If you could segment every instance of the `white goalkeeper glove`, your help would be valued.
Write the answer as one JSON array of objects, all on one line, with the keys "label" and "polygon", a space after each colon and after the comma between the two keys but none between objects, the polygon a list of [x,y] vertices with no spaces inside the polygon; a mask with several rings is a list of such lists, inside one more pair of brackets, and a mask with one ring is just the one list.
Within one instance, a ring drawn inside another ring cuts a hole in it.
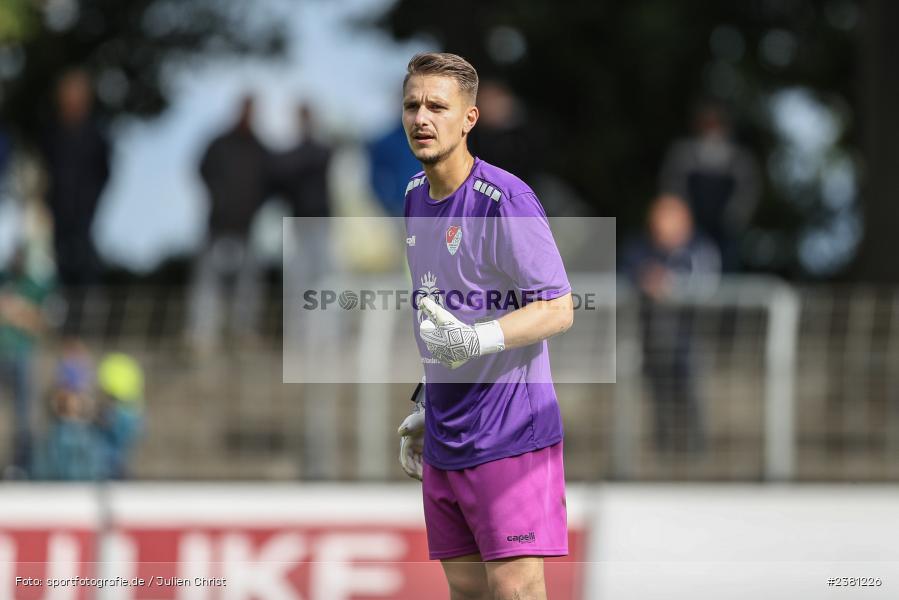
[{"label": "white goalkeeper glove", "polygon": [[422,481],[423,460],[422,456],[425,424],[425,392],[424,388],[425,378],[416,388],[411,399],[414,403],[412,413],[406,417],[398,429],[398,433],[401,437],[399,461],[403,470],[409,477]]},{"label": "white goalkeeper glove", "polygon": [[456,369],[472,358],[488,354],[500,352],[505,349],[504,335],[501,327],[496,320],[476,324],[472,326],[463,323],[429,297],[421,298],[420,307],[428,317],[420,323],[419,334],[434,357],[450,369]]}]

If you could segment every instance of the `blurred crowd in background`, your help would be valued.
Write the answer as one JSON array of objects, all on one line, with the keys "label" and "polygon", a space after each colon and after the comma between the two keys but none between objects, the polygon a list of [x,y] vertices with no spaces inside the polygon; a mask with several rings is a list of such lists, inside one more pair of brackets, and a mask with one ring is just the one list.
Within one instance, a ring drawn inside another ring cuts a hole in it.
[{"label": "blurred crowd in background", "polygon": [[[3,275],[2,322],[5,382],[15,405],[15,448],[10,476],[70,478],[125,475],[122,456],[139,430],[139,389],[123,395],[95,385],[91,355],[79,340],[82,317],[92,289],[104,285],[104,265],[92,236],[93,223],[110,171],[110,139],[93,112],[94,86],[87,70],[66,71],[55,85],[55,117],[47,122],[38,157],[46,184],[43,201],[52,231],[52,269],[41,276],[29,271],[27,257],[34,244],[22,229],[14,256]],[[248,95],[236,99],[234,122],[208,143],[196,170],[209,199],[208,228],[194,261],[189,285],[185,342],[191,352],[202,355],[219,351],[227,322],[228,342],[246,348],[258,343],[260,306],[265,296],[265,265],[251,242],[251,224],[267,199],[282,198],[293,217],[331,217],[330,166],[333,150],[329,141],[315,139],[314,109],[305,103],[295,107],[300,137],[295,146],[279,152],[268,149],[254,131],[255,98]],[[757,202],[758,177],[754,159],[731,138],[724,106],[708,103],[697,108],[693,136],[674,143],[661,172],[658,197],[651,205],[645,234],[629,242],[623,254],[624,271],[646,300],[648,325],[660,318],[653,307],[696,279],[739,268],[734,247]],[[482,117],[470,143],[475,154],[539,184],[544,181],[534,161],[534,143],[522,100],[504,83],[483,81],[478,99]],[[649,371],[659,382],[659,440],[670,430],[668,413],[687,411],[698,429],[697,403],[690,389],[694,375],[689,367],[689,327],[647,327],[647,338],[654,346]],[[421,168],[410,154],[401,126],[368,144],[372,189],[384,215],[401,215],[405,182]],[[47,333],[61,337],[59,373],[48,401],[51,416],[47,451],[36,453],[30,424],[35,384],[31,365],[34,346]],[[585,202],[549,188],[541,193],[550,216],[586,213]],[[55,290],[62,313],[55,329],[46,323],[44,304]],[[106,449],[108,471],[96,463],[106,440],[119,440],[120,449]],[[65,444],[85,446],[75,453],[61,450]],[[113,431],[124,421],[126,432]]]},{"label": "blurred crowd in background", "polygon": [[[190,142],[203,149],[189,167],[209,212],[188,257],[174,252],[152,272],[132,273],[98,249],[96,220],[103,203],[118,202],[108,189],[123,161],[116,151],[116,120],[143,114],[164,116],[165,85],[150,86],[128,58],[110,58],[112,50],[135,27],[142,32],[131,50],[139,55],[146,40],[171,41],[172,55],[154,55],[146,76],[164,76],[166,61],[178,61],[177,9],[160,0],[121,10],[131,16],[122,31],[94,32],[104,17],[92,2],[57,2],[75,11],[24,8],[19,30],[9,13],[0,50],[0,74],[11,99],[0,127],[1,203],[17,206],[12,227],[9,257],[0,276],[0,395],[15,423],[3,474],[10,478],[88,479],[128,477],[129,458],[143,431],[144,371],[136,359],[113,348],[88,348],[83,339],[84,316],[98,290],[126,281],[163,281],[186,300],[182,342],[189,356],[210,356],[229,344],[250,348],[266,343],[260,323],[265,303],[279,293],[280,273],[254,242],[254,227],[273,201],[280,217],[401,216],[406,182],[420,167],[410,154],[399,118],[399,90],[394,90],[395,120],[384,119],[371,135],[351,135],[341,124],[341,107],[316,103],[317,89],[305,89],[287,102],[294,139],[272,146],[259,131],[262,91],[249,86],[226,97],[230,121],[213,136]],[[826,163],[839,153],[836,145],[824,148],[820,164],[809,166],[800,151],[814,145],[814,130],[792,148],[777,146],[766,156],[751,142],[772,135],[780,118],[801,120],[816,109],[772,94],[769,131],[741,105],[737,73],[752,33],[740,33],[740,13],[722,9],[723,24],[689,32],[708,63],[702,77],[684,76],[666,90],[676,96],[678,126],[663,139],[653,130],[642,154],[631,155],[652,178],[619,183],[620,198],[609,194],[615,163],[585,165],[584,143],[603,149],[597,157],[632,147],[647,131],[635,126],[622,141],[620,131],[564,143],[592,117],[609,120],[614,102],[644,103],[639,90],[615,89],[607,69],[608,54],[578,76],[602,86],[600,96],[584,96],[587,85],[576,79],[554,88],[559,107],[554,114],[534,87],[557,83],[526,80],[528,62],[563,62],[564,39],[553,40],[558,55],[539,56],[547,41],[528,34],[528,18],[517,27],[480,23],[484,36],[454,45],[466,31],[454,17],[445,23],[444,50],[461,52],[483,69],[478,101],[481,116],[469,143],[474,154],[521,177],[535,189],[550,216],[620,216],[619,271],[639,292],[646,359],[643,366],[654,397],[656,447],[701,452],[705,446],[689,313],[671,309],[667,300],[706,285],[711,292],[720,276],[766,270],[794,276],[814,275],[814,264],[803,272],[784,266],[783,236],[758,234],[760,209],[770,216],[783,168],[814,170],[824,192],[842,203],[847,223],[857,223],[856,182],[854,162]],[[803,60],[803,10],[770,8],[773,36],[760,35],[760,63],[769,62],[777,80],[793,60]],[[817,27],[832,29],[836,48],[856,33],[862,8],[851,2],[804,2],[818,16]],[[406,25],[411,3],[401,2],[388,8],[372,5],[369,15],[350,15],[402,40],[413,34]],[[230,52],[253,54],[222,31],[189,31],[193,50],[212,37]],[[35,356],[45,343],[58,363],[52,381],[35,379]],[[345,180],[356,178],[364,172],[364,204],[345,201]],[[68,47],[74,54],[58,61],[35,50]],[[42,110],[23,111],[21,89],[42,94],[29,100]],[[790,185],[802,196],[811,180],[800,172]],[[669,99],[660,93],[648,113],[660,111]],[[621,8],[609,12],[608,20],[633,18]],[[795,245],[814,254],[814,235]],[[646,14],[662,11],[657,2],[642,2]],[[433,48],[436,39],[425,37],[415,49]],[[328,258],[311,253],[309,262],[321,266]],[[843,172],[843,178],[827,179],[829,167]],[[811,130],[829,126],[811,115]],[[191,10],[216,12],[202,1]],[[591,169],[596,172],[597,188],[589,186]],[[347,94],[367,95],[366,89],[347,89]],[[768,269],[758,256],[773,255]],[[533,19],[546,8],[535,2]],[[672,440],[673,430],[690,432]],[[591,11],[589,19],[609,24]],[[579,181],[569,175],[576,164]]]}]

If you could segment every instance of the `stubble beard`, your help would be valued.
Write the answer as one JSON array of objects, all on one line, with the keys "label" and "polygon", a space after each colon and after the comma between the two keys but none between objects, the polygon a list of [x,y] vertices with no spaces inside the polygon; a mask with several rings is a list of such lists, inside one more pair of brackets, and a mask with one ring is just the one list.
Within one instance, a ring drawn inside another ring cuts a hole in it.
[{"label": "stubble beard", "polygon": [[424,154],[420,154],[415,157],[424,165],[429,165],[429,166],[438,164],[444,160],[455,151],[461,141],[458,141],[448,148],[436,151],[433,155]]}]

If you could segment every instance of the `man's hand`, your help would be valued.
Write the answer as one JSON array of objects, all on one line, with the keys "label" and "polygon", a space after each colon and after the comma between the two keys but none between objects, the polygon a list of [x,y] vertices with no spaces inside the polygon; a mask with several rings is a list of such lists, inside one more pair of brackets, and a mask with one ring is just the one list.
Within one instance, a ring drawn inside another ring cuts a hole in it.
[{"label": "man's hand", "polygon": [[425,404],[424,381],[421,382],[414,393],[412,399],[415,404],[412,412],[402,423],[398,429],[398,433],[401,437],[400,454],[399,460],[403,471],[410,477],[421,480],[423,467],[422,457],[425,422]]},{"label": "man's hand", "polygon": [[426,296],[420,300],[420,307],[428,317],[420,325],[420,336],[433,356],[443,364],[451,369],[456,369],[472,358],[505,350],[503,331],[496,320],[470,326],[460,321],[448,311]]}]

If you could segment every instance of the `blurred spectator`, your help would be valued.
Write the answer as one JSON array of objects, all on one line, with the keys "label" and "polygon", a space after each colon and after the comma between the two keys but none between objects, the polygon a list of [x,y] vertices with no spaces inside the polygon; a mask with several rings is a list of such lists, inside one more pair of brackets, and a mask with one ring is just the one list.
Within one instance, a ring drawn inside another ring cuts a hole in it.
[{"label": "blurred spectator", "polygon": [[498,165],[520,177],[534,189],[549,216],[584,216],[591,211],[569,183],[547,170],[547,164],[543,160],[546,156],[544,149],[552,145],[547,142],[546,123],[540,116],[528,110],[524,103],[505,83],[496,80],[486,79],[479,84],[477,103],[479,110],[478,122],[470,135],[472,152],[480,158]]},{"label": "blurred spectator", "polygon": [[697,388],[697,369],[693,352],[693,313],[688,307],[676,305],[676,301],[710,292],[717,283],[720,272],[720,256],[713,243],[695,230],[688,206],[679,196],[661,195],[650,206],[647,234],[629,243],[622,254],[623,271],[640,293],[643,337],[644,365],[651,386],[655,410],[655,426],[654,439],[658,452],[676,450],[700,451],[704,446],[704,435]]},{"label": "blurred spectator", "polygon": [[25,254],[23,246],[15,252],[6,271],[0,272],[0,384],[9,391],[12,397],[14,410],[13,429],[13,456],[11,465],[3,475],[10,478],[25,478],[31,460],[33,363],[35,346],[44,325],[41,307],[49,291],[49,285],[29,276],[25,269]]},{"label": "blurred spectator", "polygon": [[505,83],[493,80],[484,80],[479,85],[477,103],[480,112],[477,124],[470,134],[470,142],[473,154],[493,164],[497,164],[527,182],[531,182],[534,176],[539,153],[535,153],[536,139],[539,124],[528,120],[524,104]]},{"label": "blurred spectator", "polygon": [[331,147],[315,138],[316,126],[312,110],[308,104],[300,104],[297,108],[297,114],[301,135],[299,143],[288,151],[275,155],[272,162],[275,185],[288,202],[293,217],[331,217],[330,192],[328,182],[328,170],[332,154]]},{"label": "blurred spectator", "polygon": [[288,202],[293,216],[300,217],[293,222],[297,244],[296,257],[286,268],[293,269],[294,281],[307,286],[331,270],[333,264],[330,255],[329,224],[326,218],[331,216],[331,200],[328,179],[328,171],[333,151],[331,147],[315,139],[316,126],[311,108],[302,103],[297,110],[301,139],[295,147],[274,157],[273,164],[273,176],[275,186]]},{"label": "blurred spectator", "polygon": [[739,247],[740,235],[751,219],[759,199],[760,183],[756,162],[748,150],[738,145],[733,139],[728,114],[722,106],[714,103],[703,103],[695,111],[693,137],[675,142],[668,151],[660,175],[660,192],[676,194],[688,200],[698,229],[712,238],[722,255],[724,270],[730,272],[739,269]]},{"label": "blurred spectator", "polygon": [[103,450],[105,476],[110,479],[124,479],[128,477],[133,449],[143,430],[144,375],[140,366],[133,357],[121,353],[110,353],[103,357],[98,368],[98,380],[100,395],[100,403],[97,419],[97,423]]},{"label": "blurred spectator", "polygon": [[91,230],[99,200],[109,176],[109,146],[106,138],[93,114],[93,94],[91,80],[83,70],[73,70],[63,75],[56,86],[56,114],[43,133],[42,143],[48,178],[46,201],[53,220],[55,259],[60,283],[65,287],[69,306],[67,326],[69,332],[76,331],[79,325],[84,297],[84,287],[97,284],[102,267],[92,239]]},{"label": "blurred spectator", "polygon": [[92,398],[94,391],[94,382],[95,372],[93,358],[89,350],[82,340],[76,337],[68,337],[63,339],[56,371],[56,380],[59,386],[82,393]]},{"label": "blurred spectator", "polygon": [[376,197],[389,217],[399,217],[403,215],[406,187],[411,177],[421,169],[421,165],[410,151],[407,138],[401,121],[397,121],[389,131],[369,144],[367,148],[370,162],[370,176],[372,188]]},{"label": "blurred spectator", "polygon": [[0,184],[4,180],[7,168],[9,165],[13,152],[13,146],[11,138],[8,133],[6,127],[0,125]]},{"label": "blurred spectator", "polygon": [[205,152],[200,165],[200,174],[209,194],[210,204],[208,236],[195,264],[190,302],[189,337],[194,349],[203,353],[213,350],[220,332],[225,283],[232,284],[234,289],[230,310],[234,333],[245,339],[255,337],[261,297],[261,266],[251,247],[249,236],[253,218],[266,197],[268,183],[269,153],[256,136],[252,127],[254,100],[248,96],[242,99],[238,119],[228,131],[213,140]]},{"label": "blurred spectator", "polygon": [[64,358],[58,369],[58,381],[50,396],[50,422],[43,442],[36,449],[33,471],[34,478],[43,480],[84,481],[101,479],[104,474],[101,440],[93,423],[93,404],[90,397],[92,379],[89,364],[76,360],[68,361]]}]

